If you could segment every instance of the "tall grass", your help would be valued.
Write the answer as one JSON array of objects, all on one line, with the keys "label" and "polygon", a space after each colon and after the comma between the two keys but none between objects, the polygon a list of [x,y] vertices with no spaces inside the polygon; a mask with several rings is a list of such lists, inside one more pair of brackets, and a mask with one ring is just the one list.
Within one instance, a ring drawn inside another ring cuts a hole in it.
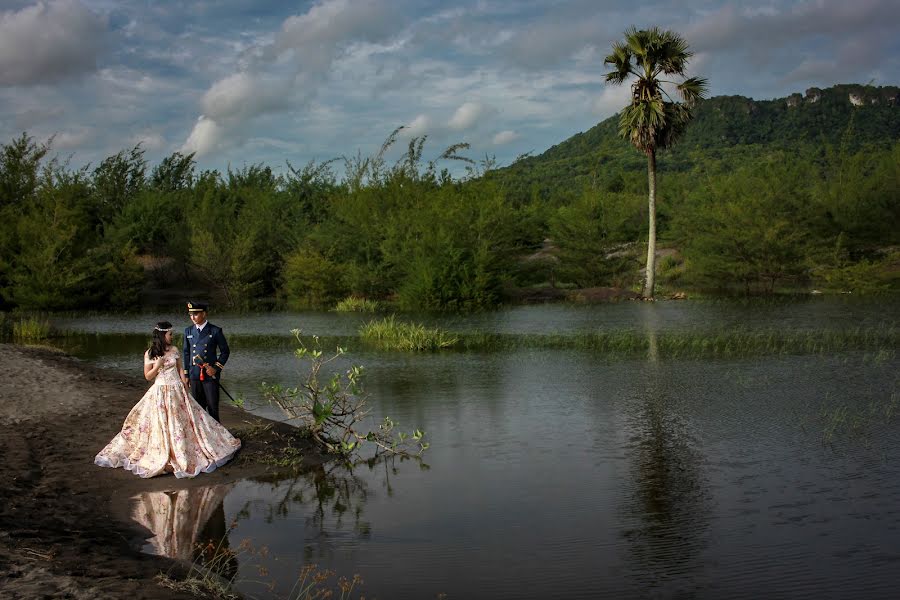
[{"label": "tall grass", "polygon": [[372,313],[377,312],[380,308],[380,304],[376,301],[360,297],[350,296],[337,303],[333,310],[337,312],[359,312]]},{"label": "tall grass", "polygon": [[359,331],[363,340],[385,349],[408,351],[431,351],[453,347],[459,341],[460,337],[437,328],[427,328],[420,324],[407,323],[399,321],[393,316],[379,320],[372,320],[361,327]]},{"label": "tall grass", "polygon": [[806,331],[730,329],[703,331],[671,331],[652,333],[628,330],[565,335],[557,334],[517,335],[489,333],[460,334],[457,347],[469,350],[511,350],[528,348],[541,349],[565,349],[595,351],[605,354],[630,356],[646,354],[653,347],[660,357],[677,358],[702,358],[805,354],[819,354],[859,350],[873,353],[873,359],[882,362],[896,357],[896,350],[900,345],[900,334],[893,327],[882,329],[872,328],[837,331],[810,330]]},{"label": "tall grass", "polygon": [[48,338],[50,334],[50,323],[46,320],[37,318],[38,317],[27,317],[14,321],[12,327],[13,340],[19,343],[25,343],[42,341]]},{"label": "tall grass", "polygon": [[[392,316],[370,321],[359,329],[359,336],[332,336],[319,339],[324,347],[358,348],[360,344],[391,350],[426,351],[441,349],[487,352],[513,351],[523,349],[548,350],[578,350],[623,357],[646,356],[652,349],[660,358],[691,359],[797,355],[817,355],[861,351],[873,362],[882,363],[895,359],[900,345],[900,331],[891,325],[840,330],[809,330],[726,328],[665,331],[647,333],[639,330],[613,330],[588,333],[556,334],[509,334],[485,332],[454,332],[401,321]],[[229,335],[229,341],[234,348],[257,348],[287,349],[292,347],[293,337],[252,334]]]}]

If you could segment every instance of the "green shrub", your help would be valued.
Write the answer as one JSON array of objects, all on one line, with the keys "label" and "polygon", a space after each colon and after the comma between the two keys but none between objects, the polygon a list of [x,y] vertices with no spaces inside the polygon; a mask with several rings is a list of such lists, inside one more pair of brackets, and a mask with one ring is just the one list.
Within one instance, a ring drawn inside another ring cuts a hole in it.
[{"label": "green shrub", "polygon": [[858,294],[867,294],[882,293],[888,291],[890,287],[889,283],[883,280],[884,266],[879,262],[864,260],[854,264],[848,264],[832,267],[824,267],[816,270],[816,278],[824,288],[831,291],[850,292]]},{"label": "green shrub", "polygon": [[343,268],[314,250],[301,249],[287,256],[283,272],[284,288],[288,305],[292,308],[319,308],[333,304],[347,293],[343,275]]}]

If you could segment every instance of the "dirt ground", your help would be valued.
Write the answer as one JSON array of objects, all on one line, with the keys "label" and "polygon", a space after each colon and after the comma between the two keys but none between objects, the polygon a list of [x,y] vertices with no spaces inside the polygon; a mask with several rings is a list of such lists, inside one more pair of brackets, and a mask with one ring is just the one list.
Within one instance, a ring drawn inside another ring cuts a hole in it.
[{"label": "dirt ground", "polygon": [[100,468],[92,463],[95,455],[118,431],[129,410],[150,386],[137,372],[132,379],[100,369],[49,349],[0,344],[0,563],[0,599],[66,598],[78,600],[192,598],[196,596],[162,587],[154,579],[162,571],[176,577],[184,573],[183,568],[170,559],[141,553],[140,548],[151,534],[129,518],[131,498],[143,491],[166,491],[221,484],[266,474],[270,469],[260,458],[283,444],[293,430],[287,426],[262,419],[230,406],[221,406],[222,423],[242,439],[243,447],[232,461],[212,473],[180,480],[168,475],[144,480],[123,469]]}]

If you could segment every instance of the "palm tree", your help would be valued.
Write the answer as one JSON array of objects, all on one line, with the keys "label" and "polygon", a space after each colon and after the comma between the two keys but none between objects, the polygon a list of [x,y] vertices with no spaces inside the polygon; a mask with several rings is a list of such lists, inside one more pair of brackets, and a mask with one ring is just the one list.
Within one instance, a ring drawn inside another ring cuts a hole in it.
[{"label": "palm tree", "polygon": [[[677,33],[657,28],[638,30],[632,26],[625,33],[625,41],[613,43],[612,53],[605,58],[604,65],[611,65],[612,70],[606,74],[606,81],[619,86],[634,75],[631,103],[620,114],[619,134],[648,156],[649,204],[649,228],[646,273],[642,295],[651,300],[654,296],[656,235],[656,151],[671,147],[683,132],[692,117],[692,108],[706,93],[707,79],[699,77],[685,78],[685,70],[692,53],[688,50],[686,41]],[[675,102],[664,89],[664,83],[675,87],[683,102]],[[674,75],[681,79],[681,83],[659,78]]]}]

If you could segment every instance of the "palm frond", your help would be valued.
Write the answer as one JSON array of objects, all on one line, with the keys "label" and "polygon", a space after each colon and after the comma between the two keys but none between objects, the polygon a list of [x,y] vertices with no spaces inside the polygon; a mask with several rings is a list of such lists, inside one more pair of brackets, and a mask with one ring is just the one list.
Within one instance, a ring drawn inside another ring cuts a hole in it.
[{"label": "palm frond", "polygon": [[694,106],[697,102],[705,97],[708,87],[708,79],[701,77],[692,77],[685,80],[676,87],[683,100],[690,106]]},{"label": "palm frond", "polygon": [[612,53],[605,58],[604,64],[612,65],[613,70],[606,74],[606,81],[618,85],[623,83],[632,73],[632,55],[629,49],[626,45],[617,42],[613,46]]},{"label": "palm frond", "polygon": [[649,154],[657,149],[670,147],[683,133],[692,117],[691,107],[705,95],[707,82],[704,78],[692,77],[675,86],[683,102],[675,102],[663,88],[663,82],[658,78],[662,74],[683,76],[689,59],[692,55],[684,38],[677,33],[655,27],[639,30],[633,26],[626,30],[624,41],[613,44],[611,53],[604,62],[614,68],[606,76],[606,82],[621,84],[631,75],[637,77],[632,84],[631,103],[620,113],[619,134],[630,141],[640,151]]}]

